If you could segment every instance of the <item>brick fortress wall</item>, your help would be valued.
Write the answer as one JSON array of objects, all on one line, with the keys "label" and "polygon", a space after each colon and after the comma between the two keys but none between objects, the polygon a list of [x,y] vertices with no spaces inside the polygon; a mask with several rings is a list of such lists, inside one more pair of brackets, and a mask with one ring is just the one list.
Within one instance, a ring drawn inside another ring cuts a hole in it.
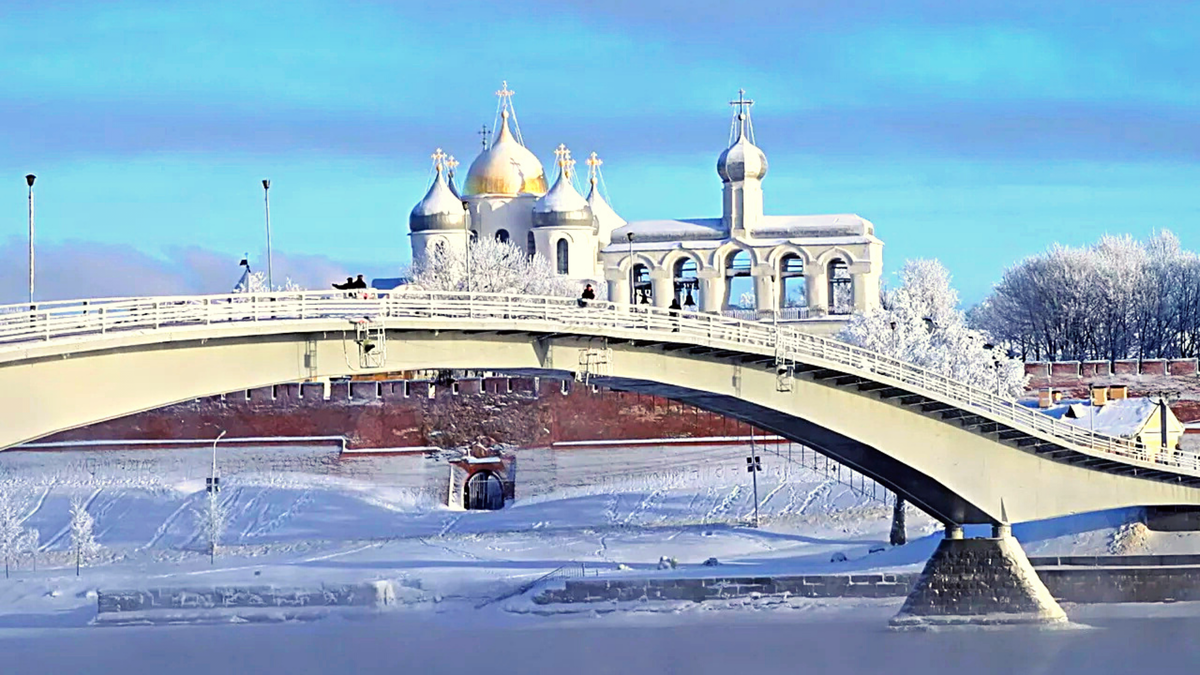
[{"label": "brick fortress wall", "polygon": [[1200,366],[1195,358],[1183,359],[1160,359],[1101,361],[1031,362],[1025,364],[1025,373],[1030,376],[1028,387],[1030,394],[1048,386],[1063,391],[1067,397],[1086,398],[1090,384],[1128,384],[1130,396],[1148,396],[1165,390],[1176,393],[1168,399],[1173,412],[1184,423],[1200,421]]},{"label": "brick fortress wall", "polygon": [[347,436],[350,448],[458,447],[477,444],[487,447],[503,442],[521,447],[544,447],[560,441],[614,440],[749,435],[751,427],[732,419],[655,396],[595,388],[575,382],[534,378],[498,377],[439,383],[422,380],[332,382],[326,399],[324,383],[297,383],[240,391],[178,404],[72,430],[41,439],[50,442],[97,440],[157,440],[214,438],[223,429],[229,437]]}]

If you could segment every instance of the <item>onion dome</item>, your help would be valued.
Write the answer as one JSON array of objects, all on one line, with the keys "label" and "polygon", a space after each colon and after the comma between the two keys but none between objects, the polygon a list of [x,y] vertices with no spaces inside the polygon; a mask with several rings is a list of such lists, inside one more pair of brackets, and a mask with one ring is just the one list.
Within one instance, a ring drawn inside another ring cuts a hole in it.
[{"label": "onion dome", "polygon": [[588,202],[575,188],[570,178],[571,168],[574,163],[570,158],[570,152],[561,144],[555,153],[559,158],[560,172],[557,180],[548,192],[534,202],[532,209],[533,227],[594,227],[593,214]]},{"label": "onion dome", "polygon": [[509,128],[509,110],[501,110],[502,126],[489,147],[481,152],[472,163],[468,171],[464,193],[468,196],[491,194],[513,196],[524,194],[542,195],[546,193],[546,179],[543,167],[534,154],[513,136]]},{"label": "onion dome", "polygon": [[443,174],[443,168],[440,162],[436,165],[436,176],[426,195],[412,210],[409,220],[410,229],[412,233],[434,230],[454,230],[466,228],[466,213],[461,199],[452,192]]},{"label": "onion dome", "polygon": [[750,179],[760,180],[765,177],[768,167],[767,159],[764,152],[752,143],[747,133],[748,117],[743,111],[736,117],[737,139],[720,156],[717,163],[717,171],[724,183],[738,182]]}]

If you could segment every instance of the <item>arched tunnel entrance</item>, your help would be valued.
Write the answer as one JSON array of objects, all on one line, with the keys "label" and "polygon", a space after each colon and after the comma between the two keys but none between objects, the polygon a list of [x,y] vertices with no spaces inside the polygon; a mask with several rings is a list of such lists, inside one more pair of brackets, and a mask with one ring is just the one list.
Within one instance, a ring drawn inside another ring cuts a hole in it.
[{"label": "arched tunnel entrance", "polygon": [[483,470],[472,474],[467,480],[464,486],[464,501],[463,506],[468,510],[499,510],[503,508],[505,500],[503,480],[495,473],[489,470]]}]

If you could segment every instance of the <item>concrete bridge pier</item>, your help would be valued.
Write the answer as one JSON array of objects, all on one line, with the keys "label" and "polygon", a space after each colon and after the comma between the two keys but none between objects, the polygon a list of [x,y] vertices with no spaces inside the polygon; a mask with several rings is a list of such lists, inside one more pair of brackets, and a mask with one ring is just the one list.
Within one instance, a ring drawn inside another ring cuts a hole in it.
[{"label": "concrete bridge pier", "polygon": [[965,539],[960,524],[947,524],[945,537],[934,552],[900,611],[889,623],[895,629],[917,629],[953,625],[1051,624],[1066,622],[1066,615],[1036,573],[1008,524],[993,525],[992,537]]}]

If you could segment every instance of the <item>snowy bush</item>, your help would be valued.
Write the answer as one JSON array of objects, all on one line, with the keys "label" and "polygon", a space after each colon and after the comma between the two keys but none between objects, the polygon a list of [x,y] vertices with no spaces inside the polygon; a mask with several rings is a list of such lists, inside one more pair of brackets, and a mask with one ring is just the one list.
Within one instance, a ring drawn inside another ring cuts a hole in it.
[{"label": "snowy bush", "polygon": [[1008,344],[1016,352],[1026,359],[1063,360],[1200,357],[1200,255],[1182,250],[1177,236],[1163,230],[1142,243],[1130,237],[1105,236],[1095,245],[1079,248],[1056,245],[1044,253],[1029,257],[1007,269],[989,297],[970,313],[971,324]]},{"label": "snowy bush", "polygon": [[739,296],[738,307],[745,309],[756,309],[756,297],[754,292],[744,292]]},{"label": "snowy bush", "polygon": [[586,283],[557,274],[548,259],[538,253],[530,257],[518,245],[489,238],[483,238],[472,242],[466,255],[443,246],[427,250],[424,257],[415,263],[410,275],[409,289],[430,291],[451,291],[487,293],[504,293],[522,295],[576,297]]},{"label": "snowy bush", "polygon": [[86,509],[86,504],[81,500],[73,498],[70,509],[70,532],[72,547],[75,551],[77,576],[79,572],[79,568],[96,557],[101,549],[100,545],[95,541],[93,533],[94,519]]},{"label": "snowy bush", "polygon": [[951,286],[949,272],[937,260],[916,260],[906,262],[900,274],[902,283],[897,289],[884,292],[880,309],[855,313],[839,335],[839,339],[866,349],[929,369],[961,382],[1014,399],[1023,392],[1027,380],[1022,362],[1008,357],[1002,348],[995,348],[984,333],[968,328],[964,314],[958,308],[958,296]]}]

